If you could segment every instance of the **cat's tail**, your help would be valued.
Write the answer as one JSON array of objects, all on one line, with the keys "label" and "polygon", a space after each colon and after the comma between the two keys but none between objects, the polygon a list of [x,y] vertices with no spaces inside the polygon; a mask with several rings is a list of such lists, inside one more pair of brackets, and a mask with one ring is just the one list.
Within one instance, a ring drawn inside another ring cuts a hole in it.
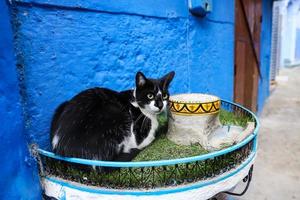
[{"label": "cat's tail", "polygon": [[50,133],[51,133],[50,136],[51,136],[50,140],[51,142],[54,136],[54,134],[58,127],[58,122],[60,117],[69,101],[66,101],[64,102],[57,107],[53,116],[51,124]]}]

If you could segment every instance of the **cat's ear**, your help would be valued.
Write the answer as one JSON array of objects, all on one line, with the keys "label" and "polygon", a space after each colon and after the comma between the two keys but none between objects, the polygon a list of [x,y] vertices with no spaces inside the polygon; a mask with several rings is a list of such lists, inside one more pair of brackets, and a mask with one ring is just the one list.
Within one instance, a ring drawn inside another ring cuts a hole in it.
[{"label": "cat's ear", "polygon": [[137,88],[141,87],[145,85],[147,79],[143,73],[141,72],[137,72],[136,77],[136,86]]},{"label": "cat's ear", "polygon": [[164,90],[168,88],[170,83],[173,79],[175,75],[175,73],[176,72],[172,71],[170,72],[161,78],[161,82]]}]

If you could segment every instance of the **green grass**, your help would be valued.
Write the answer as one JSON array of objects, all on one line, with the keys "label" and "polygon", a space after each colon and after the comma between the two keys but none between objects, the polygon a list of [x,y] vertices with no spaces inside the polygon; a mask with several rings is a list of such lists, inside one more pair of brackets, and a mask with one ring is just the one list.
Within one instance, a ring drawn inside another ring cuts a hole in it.
[{"label": "green grass", "polygon": [[[202,148],[199,144],[187,145],[178,145],[171,141],[167,139],[164,135],[158,138],[149,146],[138,155],[133,161],[142,161],[161,160],[181,158],[195,156],[204,154],[209,152]],[[223,125],[236,125],[244,127],[246,126],[247,122],[252,121],[251,118],[243,116],[244,117],[234,115],[234,113],[222,110],[220,112],[220,120]],[[223,147],[228,147],[227,145]]]},{"label": "green grass", "polygon": [[220,110],[220,113],[219,118],[222,124],[225,125],[236,125],[244,127],[247,125],[247,122],[251,122],[254,120],[250,117],[246,116],[239,116],[234,114],[234,113],[226,111],[227,110]]},{"label": "green grass", "polygon": [[140,153],[139,154],[133,161],[144,161],[159,160],[172,159],[181,158],[189,156],[195,156],[207,153],[209,152],[205,150],[199,145],[178,145],[171,141],[164,135],[156,139],[153,143]]}]

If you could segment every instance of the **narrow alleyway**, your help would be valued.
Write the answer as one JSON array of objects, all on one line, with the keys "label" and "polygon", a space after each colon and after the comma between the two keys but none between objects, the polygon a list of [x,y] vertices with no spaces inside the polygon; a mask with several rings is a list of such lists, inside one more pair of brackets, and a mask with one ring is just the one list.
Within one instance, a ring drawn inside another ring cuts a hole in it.
[{"label": "narrow alleyway", "polygon": [[278,85],[270,97],[266,104],[263,112],[260,118],[261,125],[259,139],[259,145],[258,156],[254,168],[253,180],[248,191],[243,197],[233,199],[242,200],[281,200],[300,199],[300,67],[294,67],[296,68],[284,69],[282,70],[278,79]]}]

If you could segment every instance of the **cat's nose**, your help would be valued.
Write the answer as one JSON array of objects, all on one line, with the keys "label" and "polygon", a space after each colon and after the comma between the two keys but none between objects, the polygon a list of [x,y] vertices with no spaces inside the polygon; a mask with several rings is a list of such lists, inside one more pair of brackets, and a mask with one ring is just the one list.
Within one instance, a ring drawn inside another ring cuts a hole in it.
[{"label": "cat's nose", "polygon": [[156,101],[155,104],[155,106],[159,108],[161,110],[163,106],[163,102],[159,101]]}]

